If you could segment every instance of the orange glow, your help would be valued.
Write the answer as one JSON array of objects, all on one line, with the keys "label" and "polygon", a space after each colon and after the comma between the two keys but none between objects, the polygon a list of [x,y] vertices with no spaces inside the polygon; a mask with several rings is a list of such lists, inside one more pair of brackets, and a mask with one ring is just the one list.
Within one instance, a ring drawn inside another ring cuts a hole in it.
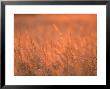
[{"label": "orange glow", "polygon": [[96,70],[97,72],[97,57],[96,59],[97,53],[97,15],[95,14],[53,14],[33,15],[29,15],[25,14],[25,15],[16,14],[14,17],[14,75],[17,76],[95,76],[97,75]]}]

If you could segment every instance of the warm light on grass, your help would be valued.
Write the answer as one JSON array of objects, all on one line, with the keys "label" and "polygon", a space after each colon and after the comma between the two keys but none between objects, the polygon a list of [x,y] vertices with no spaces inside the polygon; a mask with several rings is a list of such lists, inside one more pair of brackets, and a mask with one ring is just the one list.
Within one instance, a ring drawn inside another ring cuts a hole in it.
[{"label": "warm light on grass", "polygon": [[93,76],[97,75],[97,47],[97,22],[96,20],[97,18],[95,14],[81,14],[79,15],[75,14],[68,15],[64,14],[54,15],[55,14],[47,15],[17,15],[17,13],[14,17],[14,75],[17,76]]}]

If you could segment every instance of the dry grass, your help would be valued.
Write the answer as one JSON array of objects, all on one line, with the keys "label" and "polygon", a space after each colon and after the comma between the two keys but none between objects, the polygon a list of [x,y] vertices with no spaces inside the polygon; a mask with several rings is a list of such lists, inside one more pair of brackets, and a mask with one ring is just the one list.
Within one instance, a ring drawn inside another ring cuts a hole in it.
[{"label": "dry grass", "polygon": [[96,22],[96,15],[15,15],[14,29],[14,75],[17,76],[71,76],[92,76],[97,75],[96,70],[97,72],[97,57],[96,59],[97,53],[97,42],[96,33],[97,35]]}]

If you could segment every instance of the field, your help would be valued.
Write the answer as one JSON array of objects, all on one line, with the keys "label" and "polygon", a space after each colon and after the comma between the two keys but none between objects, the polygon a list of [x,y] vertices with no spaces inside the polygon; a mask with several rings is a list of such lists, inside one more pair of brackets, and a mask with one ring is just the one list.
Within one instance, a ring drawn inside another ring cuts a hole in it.
[{"label": "field", "polygon": [[53,14],[45,14],[39,15],[41,14],[31,15],[25,15],[15,14],[14,17],[14,75],[17,76],[96,76],[97,74],[97,15],[95,14],[70,14],[72,15],[65,14],[61,14],[57,15]]}]

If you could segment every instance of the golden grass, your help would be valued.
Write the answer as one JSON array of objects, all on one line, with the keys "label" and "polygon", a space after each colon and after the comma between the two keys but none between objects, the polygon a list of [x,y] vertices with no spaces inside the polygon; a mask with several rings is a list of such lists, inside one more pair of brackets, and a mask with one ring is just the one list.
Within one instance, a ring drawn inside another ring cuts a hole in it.
[{"label": "golden grass", "polygon": [[17,76],[92,76],[97,75],[96,70],[97,72],[97,57],[96,59],[97,53],[97,40],[96,36],[97,32],[96,25],[96,16],[95,14],[93,15],[15,15],[14,29],[14,75]]}]

